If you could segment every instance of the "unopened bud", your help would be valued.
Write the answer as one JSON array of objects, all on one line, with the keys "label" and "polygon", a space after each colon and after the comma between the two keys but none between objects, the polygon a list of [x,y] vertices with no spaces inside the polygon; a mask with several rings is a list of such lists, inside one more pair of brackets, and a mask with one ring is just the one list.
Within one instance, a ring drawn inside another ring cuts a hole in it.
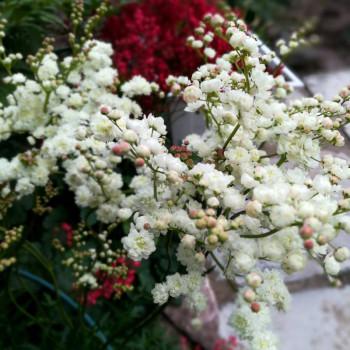
[{"label": "unopened bud", "polygon": [[109,108],[106,106],[102,106],[100,110],[101,114],[106,115],[110,114],[109,113]]},{"label": "unopened bud", "polygon": [[250,303],[254,301],[256,297],[256,293],[251,289],[248,289],[243,292],[243,297],[245,301],[250,302]]},{"label": "unopened bud", "polygon": [[350,256],[350,253],[348,248],[344,247],[341,247],[337,249],[334,254],[335,259],[339,262],[343,262],[347,260]]},{"label": "unopened bud", "polygon": [[214,208],[218,207],[220,203],[218,199],[215,197],[211,197],[207,200],[207,204],[211,207],[215,207]]},{"label": "unopened bud", "polygon": [[256,272],[252,272],[247,275],[246,275],[245,279],[247,283],[250,287],[255,288],[261,284],[262,282],[262,278],[260,274]]},{"label": "unopened bud", "polygon": [[205,255],[201,252],[200,252],[196,254],[195,257],[196,262],[200,264],[204,264],[205,262]]},{"label": "unopened bud", "polygon": [[215,235],[210,235],[208,238],[208,243],[211,245],[216,245],[218,242],[218,237]]},{"label": "unopened bud", "polygon": [[251,305],[251,310],[256,313],[260,311],[261,309],[261,305],[257,302],[253,302]]},{"label": "unopened bud", "polygon": [[144,159],[140,158],[137,158],[135,162],[136,167],[142,167],[146,164],[145,163]]},{"label": "unopened bud", "polygon": [[310,240],[305,240],[304,243],[304,247],[308,250],[312,249],[314,245],[313,241],[309,239]]},{"label": "unopened bud", "polygon": [[328,242],[328,238],[324,235],[319,235],[317,238],[317,242],[319,245],[323,245],[327,243]]},{"label": "unopened bud", "polygon": [[301,227],[300,234],[303,239],[308,239],[312,237],[313,233],[313,229],[310,227],[305,225]]},{"label": "unopened bud", "polygon": [[190,249],[193,250],[195,248],[196,240],[194,236],[187,234],[182,238],[181,242],[186,249]]}]

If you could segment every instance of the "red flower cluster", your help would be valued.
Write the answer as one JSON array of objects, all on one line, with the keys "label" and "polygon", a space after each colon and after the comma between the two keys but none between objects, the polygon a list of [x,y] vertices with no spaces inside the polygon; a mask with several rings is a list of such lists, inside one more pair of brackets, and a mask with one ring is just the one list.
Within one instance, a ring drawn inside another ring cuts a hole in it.
[{"label": "red flower cluster", "polygon": [[[107,276],[106,273],[97,270],[95,274],[99,283],[99,287],[95,289],[88,292],[87,297],[87,305],[95,305],[98,299],[102,298],[109,299],[113,296],[120,297],[123,292],[122,286],[131,287],[133,282],[135,278],[136,271],[133,269],[128,269],[127,275],[125,277],[121,277]],[[124,258],[120,258],[112,265],[114,267],[118,266],[123,265],[127,267],[132,267],[136,268],[140,267],[140,262],[131,261]]]},{"label": "red flower cluster", "polygon": [[66,241],[67,246],[72,246],[73,242],[72,226],[66,222],[62,222],[61,224],[61,228],[65,231],[66,234],[67,242]]},{"label": "red flower cluster", "polygon": [[[136,75],[141,75],[150,81],[155,81],[164,89],[168,89],[164,80],[171,74],[177,76],[181,75],[190,76],[202,62],[197,53],[191,48],[185,45],[187,37],[193,34],[193,30],[207,13],[216,13],[220,10],[216,7],[218,0],[144,0],[122,6],[120,14],[112,16],[107,20],[102,32],[102,37],[112,43],[115,52],[114,63],[121,77],[128,79]],[[217,39],[211,44],[219,54],[227,51],[227,44],[223,41]]]}]

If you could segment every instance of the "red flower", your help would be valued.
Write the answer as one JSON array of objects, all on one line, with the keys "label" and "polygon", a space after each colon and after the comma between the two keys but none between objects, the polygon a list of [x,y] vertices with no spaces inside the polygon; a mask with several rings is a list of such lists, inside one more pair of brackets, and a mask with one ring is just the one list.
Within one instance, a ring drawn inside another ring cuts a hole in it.
[{"label": "red flower", "polygon": [[[106,22],[102,32],[102,37],[110,41],[115,51],[114,62],[119,74],[123,78],[128,79],[136,75],[143,75],[147,80],[156,82],[164,89],[168,89],[164,80],[171,74],[176,76],[181,75],[190,76],[202,62],[195,51],[186,45],[186,40],[188,36],[193,34],[193,30],[197,27],[205,14],[220,12],[216,6],[217,1],[195,0],[147,0],[141,2],[124,5],[119,15],[111,16]],[[213,45],[219,54],[227,51],[227,44],[221,40],[215,40]]]},{"label": "red flower", "polygon": [[[87,305],[95,305],[98,299],[102,298],[109,299],[115,295],[120,296],[123,292],[119,286],[132,286],[135,279],[136,270],[129,269],[126,276],[124,277],[107,276],[104,272],[97,270],[95,274],[99,283],[99,287],[95,289],[88,292],[87,297]],[[116,262],[111,265],[114,267],[121,265],[139,267],[141,263],[128,260],[125,258],[119,258]]]}]

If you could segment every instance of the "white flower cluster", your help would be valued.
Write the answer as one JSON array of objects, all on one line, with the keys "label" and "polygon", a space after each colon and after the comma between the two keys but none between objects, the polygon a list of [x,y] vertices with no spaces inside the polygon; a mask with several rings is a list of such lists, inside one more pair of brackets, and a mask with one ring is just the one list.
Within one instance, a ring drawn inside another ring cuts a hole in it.
[{"label": "white flower cluster", "polygon": [[[347,259],[349,252],[346,247],[334,248],[330,242],[343,230],[349,232],[349,218],[345,213],[350,210],[349,190],[342,190],[341,181],[350,178],[349,164],[344,160],[327,155],[321,157],[320,150],[323,145],[343,146],[344,142],[339,130],[350,118],[346,105],[350,97],[350,90],[346,87],[331,101],[324,101],[321,95],[287,104],[280,101],[290,90],[282,76],[274,78],[267,72],[264,63],[267,59],[259,54],[258,41],[254,36],[249,35],[243,22],[227,22],[223,36],[235,49],[217,59],[215,64],[203,65],[194,73],[190,82],[182,78],[169,77],[168,81],[173,92],[183,90],[183,98],[187,104],[186,110],[204,112],[209,129],[202,135],[189,135],[182,146],[172,147],[169,152],[163,145],[163,140],[158,133],[160,128],[143,129],[146,120],[126,123],[123,139],[128,139],[130,146],[129,155],[140,165],[139,172],[130,185],[134,192],[125,203],[134,213],[135,228],[124,242],[124,247],[134,259],[144,258],[155,248],[149,240],[176,232],[181,240],[177,250],[177,258],[187,269],[188,275],[168,276],[166,282],[156,285],[153,294],[156,303],[165,303],[169,297],[187,293],[192,300],[194,294],[188,289],[186,281],[191,274],[203,272],[207,255],[212,256],[227,278],[232,281],[238,276],[249,276],[253,273],[259,274],[260,282],[249,293],[255,297],[243,297],[231,321],[243,338],[250,339],[251,349],[277,349],[278,341],[266,328],[269,322],[269,306],[286,311],[291,298],[277,270],[255,272],[261,259],[278,265],[288,274],[304,270],[308,255],[323,265],[330,281],[336,281],[335,277],[340,271],[340,263]],[[263,149],[266,143],[276,152],[269,154]],[[215,250],[220,252],[221,262],[215,256]],[[189,302],[195,311],[200,312],[200,308]],[[318,170],[311,178],[310,168]],[[130,241],[134,237],[142,237],[142,244],[137,243],[140,238]]]},{"label": "white flower cluster", "polygon": [[[11,190],[11,182],[15,181],[14,190],[17,198],[32,193],[36,186],[45,186],[50,176],[59,170],[60,163],[65,172],[65,181],[74,192],[77,206],[95,208],[98,219],[105,223],[112,223],[119,217],[127,218],[133,213],[119,208],[124,196],[121,191],[123,184],[121,175],[111,170],[122,160],[119,156],[110,153],[112,146],[109,142],[121,136],[121,132],[104,113],[108,110],[107,105],[114,109],[112,114],[129,116],[130,114],[141,116],[141,109],[138,104],[124,95],[120,97],[109,88],[117,77],[117,71],[111,67],[112,61],[110,57],[113,52],[110,44],[97,41],[88,41],[85,45],[89,58],[79,65],[75,65],[72,57],[64,58],[63,69],[67,72],[64,80],[60,72],[56,55],[52,53],[44,55],[36,67],[36,80],[29,80],[19,73],[7,78],[7,82],[16,85],[15,91],[8,97],[9,105],[1,110],[0,123],[0,140],[6,140],[14,133],[29,133],[28,142],[32,149],[10,160],[0,159],[1,172],[0,182],[8,184],[2,188],[2,197],[6,197]],[[133,89],[139,87],[138,94],[149,94],[150,89],[157,90],[157,86],[142,79],[141,81],[132,80]],[[37,147],[42,140],[41,148]]]}]

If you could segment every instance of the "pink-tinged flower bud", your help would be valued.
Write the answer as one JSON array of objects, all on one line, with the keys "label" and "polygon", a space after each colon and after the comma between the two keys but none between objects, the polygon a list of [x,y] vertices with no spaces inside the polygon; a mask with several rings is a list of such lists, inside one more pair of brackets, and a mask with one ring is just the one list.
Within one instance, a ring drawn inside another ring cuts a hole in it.
[{"label": "pink-tinged flower bud", "polygon": [[254,178],[257,179],[262,179],[264,175],[264,171],[263,167],[259,166],[254,170]]},{"label": "pink-tinged flower bud", "polygon": [[204,219],[206,220],[207,226],[208,228],[212,228],[216,227],[217,222],[215,218],[211,217],[205,217]]},{"label": "pink-tinged flower bud", "polygon": [[334,254],[335,259],[340,263],[345,261],[350,257],[350,253],[348,248],[344,247],[337,248]]},{"label": "pink-tinged flower bud", "polygon": [[214,217],[216,215],[216,211],[212,208],[208,208],[206,211],[206,215],[211,216],[209,217]]},{"label": "pink-tinged flower bud", "polygon": [[340,209],[345,210],[350,209],[350,200],[348,199],[343,199],[339,200],[337,204]]},{"label": "pink-tinged flower bud", "polygon": [[141,158],[137,158],[135,163],[136,165],[136,167],[143,167],[145,165],[145,161]]},{"label": "pink-tinged flower bud", "polygon": [[256,294],[252,289],[248,289],[244,291],[242,295],[243,295],[244,300],[250,303],[251,303],[255,300],[256,296]]},{"label": "pink-tinged flower bud", "polygon": [[131,130],[126,130],[123,135],[123,140],[130,143],[135,143],[137,140],[137,133],[135,131]]},{"label": "pink-tinged flower bud", "polygon": [[258,201],[255,200],[253,201],[248,202],[246,209],[246,214],[251,217],[255,218],[255,217],[259,216],[259,215],[262,211],[262,204]]},{"label": "pink-tinged flower bud", "polygon": [[197,101],[201,94],[201,90],[196,86],[192,85],[187,87],[186,87],[184,91],[183,98],[186,103],[192,103],[196,101]]},{"label": "pink-tinged flower bud", "polygon": [[205,219],[203,218],[196,220],[195,225],[198,229],[202,229],[206,228],[206,226],[207,224]]},{"label": "pink-tinged flower bud", "polygon": [[128,151],[129,153],[129,151],[131,147],[129,143],[127,142],[121,142],[120,145],[122,152],[122,154],[126,154]]},{"label": "pink-tinged flower bud", "polygon": [[349,96],[350,92],[350,90],[346,87],[344,87],[344,88],[340,90],[339,95],[343,98],[345,98]]},{"label": "pink-tinged flower bud", "polygon": [[102,106],[100,110],[101,114],[106,115],[110,114],[109,113],[109,108],[106,106]]},{"label": "pink-tinged flower bud", "polygon": [[209,244],[212,245],[216,245],[218,242],[218,237],[215,235],[210,235],[207,239]]},{"label": "pink-tinged flower bud", "polygon": [[261,309],[261,305],[257,302],[253,302],[251,305],[251,310],[256,313],[258,313]]},{"label": "pink-tinged flower bud", "polygon": [[312,249],[314,245],[313,241],[309,239],[310,240],[305,240],[304,243],[304,247],[308,250]]},{"label": "pink-tinged flower bud", "polygon": [[342,287],[342,283],[339,279],[335,279],[331,282],[331,286],[335,288],[340,288]]},{"label": "pink-tinged flower bud", "polygon": [[151,226],[150,223],[144,223],[143,227],[145,230],[149,230]]},{"label": "pink-tinged flower bud", "polygon": [[187,234],[181,239],[181,242],[186,249],[190,249],[192,250],[194,249],[196,244],[196,240],[194,236]]},{"label": "pink-tinged flower bud", "polygon": [[195,210],[190,210],[189,215],[191,219],[193,219],[197,218],[197,211]]},{"label": "pink-tinged flower bud", "polygon": [[104,176],[104,173],[101,171],[97,171],[96,170],[95,175],[96,178],[101,180]]},{"label": "pink-tinged flower bud", "polygon": [[119,145],[117,145],[112,148],[112,152],[116,155],[118,155],[118,156],[122,154],[122,147]]},{"label": "pink-tinged flower bud", "polygon": [[308,239],[312,237],[313,233],[313,229],[310,227],[305,225],[301,227],[300,234],[303,239]]},{"label": "pink-tinged flower bud", "polygon": [[197,218],[201,218],[205,217],[205,213],[204,210],[201,209],[197,211]]},{"label": "pink-tinged flower bud", "polygon": [[195,258],[196,262],[203,265],[205,262],[205,255],[201,252],[199,252],[195,254]]},{"label": "pink-tinged flower bud", "polygon": [[255,288],[261,284],[262,282],[262,278],[260,274],[256,272],[252,272],[247,275],[246,275],[245,279],[247,283],[250,287]]},{"label": "pink-tinged flower bud", "polygon": [[328,242],[328,238],[324,235],[323,236],[322,234],[318,236],[316,241],[318,241],[316,242],[320,245],[323,245],[327,243]]},{"label": "pink-tinged flower bud", "polygon": [[188,140],[184,140],[183,143],[183,144],[187,146],[188,144],[189,146],[189,141]]}]

